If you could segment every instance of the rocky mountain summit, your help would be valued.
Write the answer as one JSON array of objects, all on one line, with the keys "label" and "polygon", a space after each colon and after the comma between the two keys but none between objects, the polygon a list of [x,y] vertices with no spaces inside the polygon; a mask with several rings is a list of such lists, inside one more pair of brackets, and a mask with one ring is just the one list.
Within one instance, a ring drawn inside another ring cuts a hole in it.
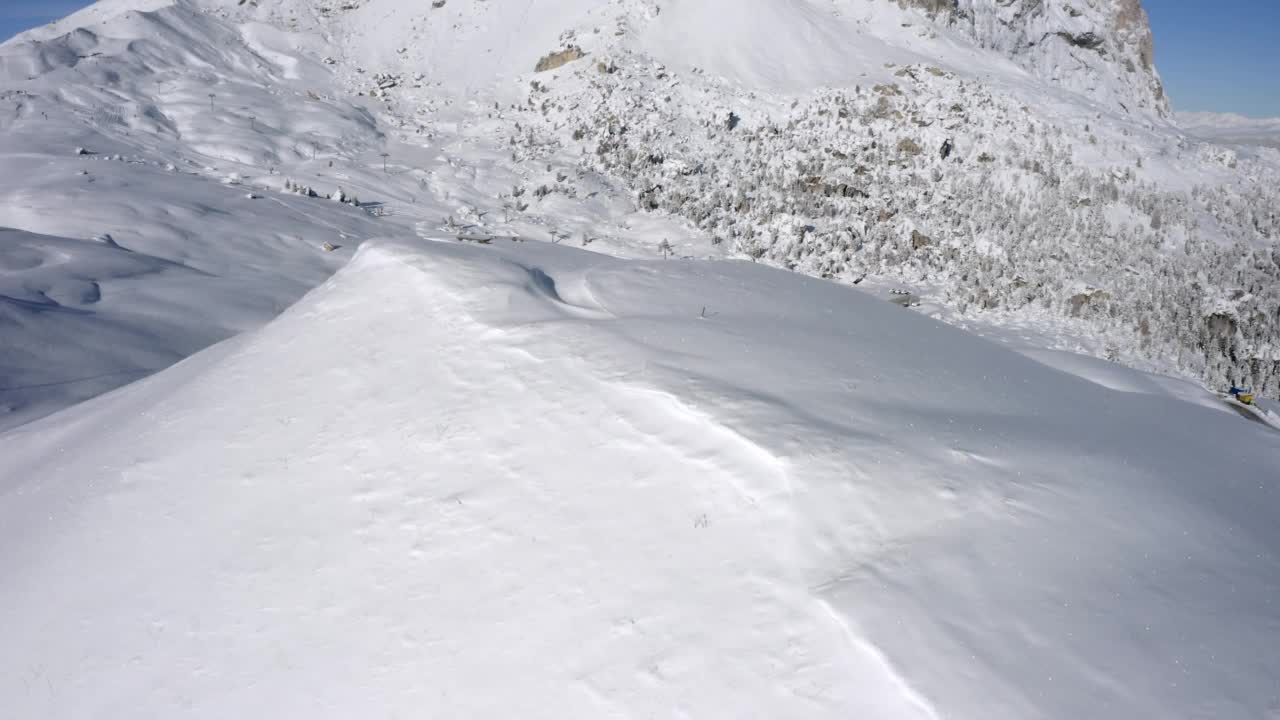
[{"label": "rocky mountain summit", "polygon": [[1154,63],[1154,45],[1148,17],[1139,0],[899,0],[902,6],[922,9],[941,23],[967,31],[978,44],[1004,54],[1035,75],[1125,112],[1170,118],[1170,105]]}]

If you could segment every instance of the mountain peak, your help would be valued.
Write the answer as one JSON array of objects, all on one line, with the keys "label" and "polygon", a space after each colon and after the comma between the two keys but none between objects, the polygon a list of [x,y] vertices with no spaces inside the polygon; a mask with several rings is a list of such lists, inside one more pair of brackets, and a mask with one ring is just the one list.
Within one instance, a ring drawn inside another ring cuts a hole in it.
[{"label": "mountain peak", "polygon": [[1170,106],[1154,63],[1154,44],[1149,20],[1140,0],[897,0],[902,7],[919,9],[940,22],[966,30],[979,45],[1004,53],[1034,75],[1127,112],[1166,118],[1171,116]]}]

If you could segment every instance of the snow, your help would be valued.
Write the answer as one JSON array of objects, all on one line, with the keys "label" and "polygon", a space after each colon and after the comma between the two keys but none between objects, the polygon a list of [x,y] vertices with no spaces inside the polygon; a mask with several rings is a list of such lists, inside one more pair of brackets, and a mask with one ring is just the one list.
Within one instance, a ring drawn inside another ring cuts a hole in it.
[{"label": "snow", "polygon": [[925,41],[917,24],[921,18],[905,14],[889,3],[811,2],[782,3],[754,1],[751,12],[742,11],[740,3],[723,0],[674,3],[645,26],[639,37],[640,47],[674,67],[697,68],[749,89],[793,93],[828,87],[851,87],[857,84],[892,81],[892,66],[924,62],[940,62],[947,66],[969,67],[970,71],[1022,76],[1022,72],[1012,64],[953,41]]},{"label": "snow", "polygon": [[1154,52],[1149,24],[1140,0],[1099,0],[1086,3],[1046,3],[1039,0],[960,0],[956,4],[961,14],[959,25],[971,24],[975,38],[980,46],[998,49],[1038,77],[1092,99],[1103,107],[1122,110],[1124,114],[1162,121],[1170,115],[1169,104],[1153,61]]},{"label": "snow", "polygon": [[152,377],[4,435],[0,619],[10,652],[0,654],[0,689],[19,716],[91,716],[122,707],[146,716],[227,717],[269,706],[288,718],[376,715],[595,717],[610,714],[715,717],[1255,717],[1274,702],[1280,557],[1275,524],[1280,435],[1169,397],[1112,392],[858,291],[747,263],[623,260],[540,243],[379,242],[364,245],[350,265],[263,329],[234,338]]},{"label": "snow", "polygon": [[[1206,384],[1245,383],[1274,395],[1272,320],[1249,324],[1219,353],[1202,317],[1224,297],[1239,317],[1274,318],[1274,192],[1280,156],[1196,143],[1171,127],[1071,91],[1073,81],[1104,82],[1107,64],[1088,54],[1088,72],[1052,83],[1025,69],[1033,59],[1005,42],[888,2],[755,2],[749,14],[714,3],[558,1],[554,6],[408,2],[226,4],[115,0],[14,38],[0,47],[0,123],[6,172],[0,178],[0,225],[67,239],[113,233],[125,246],[225,278],[245,267],[261,271],[250,292],[271,295],[256,311],[222,324],[244,330],[270,318],[341,263],[313,257],[327,243],[349,252],[371,234],[450,232],[566,241],[621,255],[653,257],[668,242],[679,256],[743,256],[846,281],[873,274],[901,283],[931,283],[936,301],[974,312],[1042,313],[1073,336],[1069,274],[1081,270],[1115,301],[1087,318],[1099,351],[1141,367],[1197,375]],[[778,208],[757,184],[799,182],[799,168],[821,163],[849,195],[832,208]],[[367,214],[318,212],[279,194],[290,187],[358,197]],[[997,277],[1034,278],[1034,291],[983,293],[972,285],[978,268]],[[533,73],[538,58],[573,45],[587,56],[551,72]],[[1105,21],[1111,2],[1068,20],[1074,32]],[[932,258],[899,248],[917,229],[938,248]],[[904,140],[926,150],[914,160],[876,154]],[[731,110],[744,121],[737,133],[713,132]],[[631,132],[610,140],[601,127],[620,118]],[[948,165],[932,151],[946,140],[956,144]],[[636,170],[636,157],[661,157],[667,164]],[[885,87],[885,112],[864,106]],[[1187,279],[1205,267],[1210,273],[1195,291]],[[790,145],[761,131],[787,127]],[[85,150],[79,162],[67,162],[72,147]],[[1134,284],[1133,266],[1153,275]],[[227,185],[222,192],[204,187],[210,178]],[[1068,22],[1053,12],[1036,22]],[[637,199],[659,185],[662,197]]]},{"label": "snow", "polygon": [[[166,366],[210,344],[258,325],[286,308],[350,257],[354,238],[375,233],[375,222],[364,213],[333,203],[271,193],[257,200],[248,199],[242,189],[149,163],[52,153],[6,155],[4,164],[14,172],[0,177],[1,223],[34,231],[0,230],[0,311],[6,319],[0,358],[0,427],[11,427]],[[330,256],[319,249],[327,240],[344,247]],[[92,239],[110,236],[110,243]]]},{"label": "snow", "polygon": [[[750,3],[557,0],[555,4],[493,2],[108,0],[0,45],[0,569],[0,695],[14,717],[157,716],[420,717],[1260,718],[1277,711],[1280,422],[1249,422],[1206,387],[1199,368],[1132,334],[1125,288],[1148,287],[1158,300],[1188,289],[1141,269],[1164,254],[1199,283],[1186,300],[1242,317],[1277,316],[1267,276],[1278,156],[1269,148],[1216,145],[1108,102],[1121,89],[1095,64],[1055,85],[1035,57],[1011,55],[896,3],[853,0]],[[840,194],[868,191],[856,244],[822,246],[832,221],[800,215],[760,219],[779,242],[765,249],[711,242],[721,227],[641,199],[655,181],[695,199],[750,190],[752,206],[721,218],[741,230],[757,208],[806,178],[816,152],[853,161],[813,172]],[[1024,303],[967,313],[954,298],[972,259],[982,282]],[[1117,304],[1066,317],[1055,294],[1031,295],[1042,287],[1110,292]],[[1275,355],[1266,325],[1245,324],[1230,341],[1246,361]],[[898,265],[852,266],[879,232]],[[536,74],[539,58],[574,45],[585,58]],[[969,205],[1025,207],[1013,230]],[[882,93],[893,99],[885,118],[856,120]],[[855,288],[769,267],[770,263],[860,284]],[[901,250],[914,229],[928,236],[921,255]],[[915,161],[894,148],[906,137],[925,149]],[[909,310],[889,302],[894,289],[923,301]],[[943,269],[920,260],[954,250],[960,257]],[[934,149],[955,137],[955,156],[944,166]],[[735,133],[720,131],[730,109],[742,119]],[[1079,354],[1115,356],[1151,374]]]}]

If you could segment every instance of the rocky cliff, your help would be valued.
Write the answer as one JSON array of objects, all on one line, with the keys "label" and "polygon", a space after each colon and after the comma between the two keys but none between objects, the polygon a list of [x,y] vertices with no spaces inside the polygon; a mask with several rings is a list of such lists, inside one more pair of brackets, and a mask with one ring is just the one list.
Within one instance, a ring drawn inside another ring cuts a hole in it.
[{"label": "rocky cliff", "polygon": [[1153,39],[1147,15],[1140,0],[899,0],[900,4],[924,10],[940,22],[968,31],[980,45],[1002,52],[1034,74],[1123,112],[1168,118],[1171,110],[1154,63]]}]

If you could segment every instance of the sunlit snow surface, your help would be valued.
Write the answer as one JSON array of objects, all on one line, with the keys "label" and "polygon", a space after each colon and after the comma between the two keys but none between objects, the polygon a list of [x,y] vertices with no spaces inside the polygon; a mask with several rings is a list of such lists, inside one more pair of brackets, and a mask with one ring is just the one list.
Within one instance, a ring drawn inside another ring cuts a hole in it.
[{"label": "sunlit snow surface", "polygon": [[[0,717],[347,717],[1038,718],[1268,718],[1280,712],[1280,432],[1242,417],[1200,387],[1062,351],[1095,348],[1042,316],[1000,325],[884,302],[893,283],[871,277],[856,289],[718,257],[727,253],[678,217],[638,211],[634,194],[603,176],[574,175],[569,193],[532,197],[568,168],[554,147],[527,163],[512,160],[507,101],[524,98],[532,66],[573,24],[587,50],[624,35],[682,72],[709,72],[744,114],[786,102],[768,89],[893,81],[895,64],[928,60],[1037,100],[1037,107],[1139,146],[1168,129],[1131,127],[973,47],[905,25],[892,3],[859,6],[834,33],[810,4],[768,4],[772,26],[731,17],[733,33],[690,47],[680,33],[713,22],[718,4],[562,1],[560,18],[529,4],[381,1],[342,11],[311,1],[249,4],[112,0],[0,46],[0,517]],[[375,72],[402,71],[390,99],[369,98]],[[1190,185],[1152,150],[1146,173]],[[993,342],[934,321],[926,313],[971,326]],[[787,58],[784,72],[742,44]],[[323,198],[340,188],[364,207]]]},{"label": "sunlit snow surface", "polygon": [[144,716],[229,717],[269,707],[282,716],[602,717],[1258,717],[1274,704],[1280,634],[1279,434],[1226,413],[1158,395],[1115,391],[1049,368],[997,345],[850,289],[743,262],[629,261],[534,242],[493,245],[380,241],[361,249],[352,264],[262,330],[240,336],[150,378],[2,436],[3,470],[0,690],[18,717],[73,717],[127,710]]}]

